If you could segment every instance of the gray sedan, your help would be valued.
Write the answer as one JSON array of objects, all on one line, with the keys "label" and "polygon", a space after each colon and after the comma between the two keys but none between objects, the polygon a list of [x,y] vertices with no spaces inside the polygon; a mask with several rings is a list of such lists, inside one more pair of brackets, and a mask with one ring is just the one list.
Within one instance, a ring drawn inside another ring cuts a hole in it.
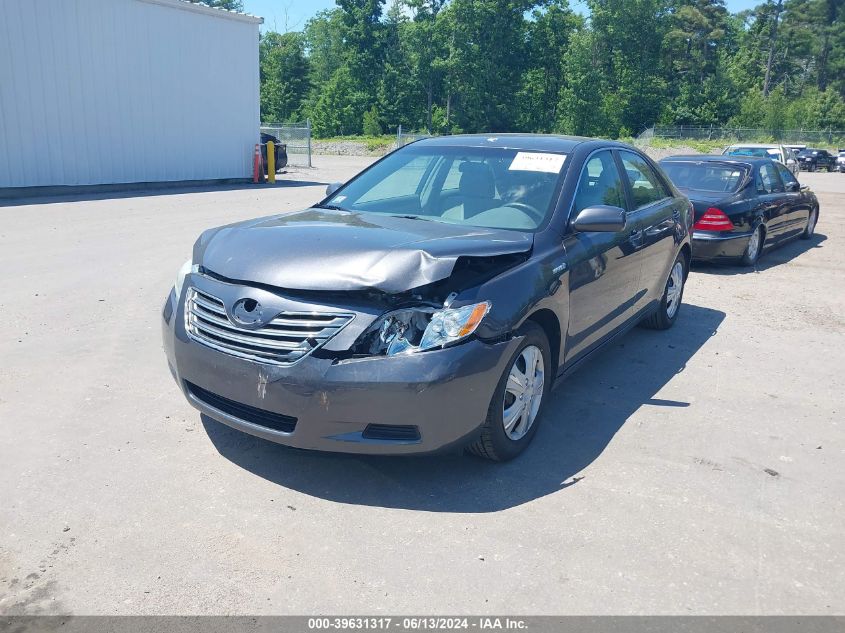
[{"label": "gray sedan", "polygon": [[445,137],[420,141],[393,152],[345,184],[330,187],[328,197],[306,210],[210,229],[197,239],[192,257],[179,272],[163,309],[163,335],[169,368],[189,402],[207,416],[248,433],[298,448],[357,453],[408,454],[464,447],[483,457],[504,461],[522,452],[536,433],[551,385],[637,322],[663,330],[677,321],[690,260],[691,206],[652,161],[632,147],[618,142],[555,136],[501,135]]}]

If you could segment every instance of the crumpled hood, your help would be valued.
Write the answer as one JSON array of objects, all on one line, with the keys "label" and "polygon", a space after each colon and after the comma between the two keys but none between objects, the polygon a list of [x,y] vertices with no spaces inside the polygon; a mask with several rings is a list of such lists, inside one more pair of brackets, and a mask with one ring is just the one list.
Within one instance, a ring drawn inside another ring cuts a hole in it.
[{"label": "crumpled hood", "polygon": [[206,231],[194,246],[194,262],[223,277],[295,290],[346,290],[376,289],[389,293],[401,292],[449,277],[458,258],[462,256],[495,256],[529,251],[533,243],[533,233],[474,227],[371,213],[356,213],[312,208],[300,212],[247,221]]}]

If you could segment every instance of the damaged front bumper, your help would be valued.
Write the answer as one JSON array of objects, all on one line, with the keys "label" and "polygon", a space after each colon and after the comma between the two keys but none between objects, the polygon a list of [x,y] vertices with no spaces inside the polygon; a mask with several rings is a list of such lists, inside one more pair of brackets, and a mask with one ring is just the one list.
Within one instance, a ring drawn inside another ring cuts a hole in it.
[{"label": "damaged front bumper", "polygon": [[[520,339],[489,343],[474,339],[444,349],[387,357],[345,358],[331,351],[331,344],[289,366],[277,365],[240,358],[207,346],[189,337],[185,328],[184,309],[185,291],[179,299],[171,290],[163,315],[163,339],[170,370],[190,404],[211,418],[245,432],[289,446],[326,451],[377,454],[403,454],[433,452],[470,442],[484,421],[498,380]],[[355,331],[367,326],[376,316],[353,311],[359,319]],[[217,283],[204,278],[200,282],[211,289]]]}]

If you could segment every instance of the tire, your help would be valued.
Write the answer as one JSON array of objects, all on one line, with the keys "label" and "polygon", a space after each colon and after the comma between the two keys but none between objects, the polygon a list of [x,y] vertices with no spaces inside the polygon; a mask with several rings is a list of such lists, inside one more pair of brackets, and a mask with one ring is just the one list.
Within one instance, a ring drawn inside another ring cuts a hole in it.
[{"label": "tire", "polygon": [[673,265],[659,304],[656,310],[641,322],[642,326],[650,329],[663,330],[669,329],[676,322],[682,304],[684,287],[688,274],[688,266],[687,261],[683,253],[679,253]]},{"label": "tire", "polygon": [[805,240],[809,239],[813,236],[814,232],[818,219],[818,209],[814,209],[808,217],[808,221],[804,231],[800,234],[800,238]]},{"label": "tire", "polygon": [[[761,225],[758,225],[751,237],[747,246],[743,254],[740,259],[740,263],[744,266],[752,266],[756,264],[762,252],[765,240],[765,234]],[[754,236],[757,236],[756,249],[755,247]]]},{"label": "tire", "polygon": [[[555,369],[551,365],[551,355],[548,339],[543,329],[535,323],[527,321],[516,335],[525,337],[506,365],[504,373],[500,378],[488,409],[486,419],[481,427],[479,438],[467,447],[470,452],[480,457],[496,461],[506,461],[514,458],[524,451],[535,435],[550,388]],[[542,361],[542,389],[534,394],[539,396],[539,402],[525,401],[521,404],[509,387],[509,379],[514,368],[518,370],[526,367],[524,355],[529,356],[534,353],[538,353]],[[505,428],[505,412],[516,406],[522,411],[529,409],[527,419],[523,420],[521,415],[516,415],[509,433]],[[520,424],[525,424],[527,429],[520,429]]]}]

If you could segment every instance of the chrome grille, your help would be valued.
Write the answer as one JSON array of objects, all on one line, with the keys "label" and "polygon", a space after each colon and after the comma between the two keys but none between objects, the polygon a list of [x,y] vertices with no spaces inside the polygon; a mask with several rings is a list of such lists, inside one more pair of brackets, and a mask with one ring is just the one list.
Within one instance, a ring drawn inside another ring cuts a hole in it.
[{"label": "chrome grille", "polygon": [[289,365],[303,358],[327,342],[352,320],[354,315],[348,314],[281,312],[269,322],[258,329],[246,329],[232,323],[227,316],[223,301],[209,294],[190,286],[186,294],[185,320],[186,330],[191,338],[212,348],[243,358],[281,365]]}]

